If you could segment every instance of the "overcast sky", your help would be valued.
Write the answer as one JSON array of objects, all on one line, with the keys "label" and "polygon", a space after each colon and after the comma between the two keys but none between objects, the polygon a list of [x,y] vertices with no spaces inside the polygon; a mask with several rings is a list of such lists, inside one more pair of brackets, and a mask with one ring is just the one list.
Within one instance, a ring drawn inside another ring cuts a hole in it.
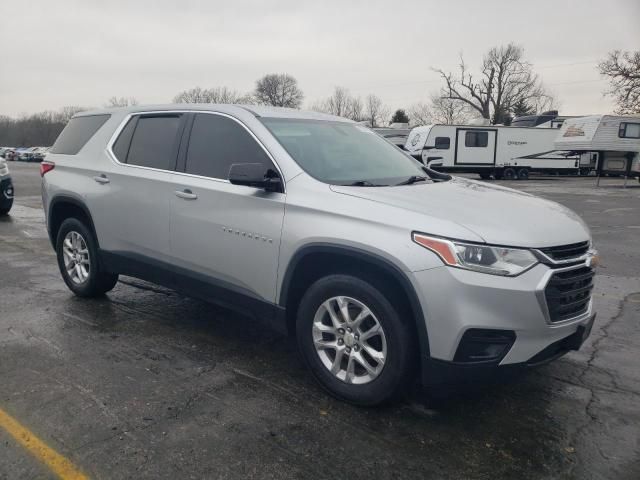
[{"label": "overcast sky", "polygon": [[461,51],[470,67],[478,67],[483,53],[493,46],[513,41],[525,47],[525,55],[560,101],[561,113],[568,115],[611,112],[611,99],[602,96],[608,85],[596,71],[596,62],[613,49],[640,49],[640,0],[566,1],[558,0],[380,1],[277,0],[262,1],[144,1],[96,0],[1,1],[0,13],[0,114],[13,116],[72,105],[102,107],[110,96],[133,96],[141,103],[167,103],[180,91],[195,86],[226,86],[244,92],[252,90],[258,77],[269,72],[286,72],[296,77],[305,95],[305,106],[330,94],[334,86],[345,86],[355,95],[377,94],[392,108],[402,108],[425,99],[441,85],[431,67],[455,68]]}]

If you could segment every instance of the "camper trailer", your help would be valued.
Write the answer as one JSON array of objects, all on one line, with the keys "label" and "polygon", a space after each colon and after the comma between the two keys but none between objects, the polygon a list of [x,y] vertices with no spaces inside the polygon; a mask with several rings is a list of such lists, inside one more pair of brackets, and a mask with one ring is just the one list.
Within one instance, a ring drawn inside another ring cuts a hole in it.
[{"label": "camper trailer", "polygon": [[427,166],[436,170],[451,172],[477,173],[483,178],[527,179],[530,172],[543,173],[579,173],[581,156],[567,152],[554,150],[553,144],[558,132],[557,128],[534,128],[499,126],[481,126],[429,125],[414,128],[410,133],[404,148],[407,152]]},{"label": "camper trailer", "polygon": [[613,175],[623,175],[629,177],[640,177],[640,116],[595,115],[585,117],[569,119],[565,121],[554,143],[554,148],[570,151],[575,153],[590,152],[598,152],[597,171],[598,175],[608,174]]}]

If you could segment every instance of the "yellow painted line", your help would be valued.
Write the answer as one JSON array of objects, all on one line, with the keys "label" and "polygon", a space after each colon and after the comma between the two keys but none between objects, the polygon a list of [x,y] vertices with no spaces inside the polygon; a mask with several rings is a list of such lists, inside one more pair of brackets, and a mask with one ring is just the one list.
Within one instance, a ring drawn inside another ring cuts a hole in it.
[{"label": "yellow painted line", "polygon": [[16,420],[0,408],[0,427],[6,431],[23,447],[44,464],[62,480],[87,480],[88,478],[69,460],[52,449]]}]

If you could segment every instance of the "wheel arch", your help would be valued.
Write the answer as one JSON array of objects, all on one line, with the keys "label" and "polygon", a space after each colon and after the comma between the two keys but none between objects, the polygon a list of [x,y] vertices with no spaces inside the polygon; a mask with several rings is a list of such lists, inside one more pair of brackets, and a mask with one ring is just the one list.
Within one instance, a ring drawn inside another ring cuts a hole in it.
[{"label": "wheel arch", "polygon": [[77,218],[85,223],[92,233],[99,248],[99,241],[96,232],[91,213],[83,200],[74,196],[66,195],[61,194],[53,197],[49,205],[47,220],[47,228],[51,244],[55,249],[58,231],[63,221],[68,218]]},{"label": "wheel arch", "polygon": [[287,330],[291,333],[295,332],[295,318],[299,302],[309,285],[322,276],[334,273],[349,273],[369,281],[373,280],[370,274],[374,274],[374,284],[378,286],[383,283],[392,288],[394,293],[407,301],[407,308],[413,320],[413,326],[417,334],[421,357],[429,356],[428,336],[423,310],[413,285],[404,271],[391,261],[377,254],[356,247],[327,243],[315,243],[301,247],[295,252],[288,264],[279,289],[278,305],[285,309]]}]

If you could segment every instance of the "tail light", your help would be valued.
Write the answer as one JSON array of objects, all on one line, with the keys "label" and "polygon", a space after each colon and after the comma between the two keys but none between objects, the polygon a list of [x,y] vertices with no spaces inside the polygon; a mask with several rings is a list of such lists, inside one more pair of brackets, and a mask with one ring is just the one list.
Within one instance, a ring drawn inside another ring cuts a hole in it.
[{"label": "tail light", "polygon": [[55,165],[55,163],[48,161],[44,161],[40,163],[40,174],[42,178],[47,172],[48,172],[54,169]]}]

